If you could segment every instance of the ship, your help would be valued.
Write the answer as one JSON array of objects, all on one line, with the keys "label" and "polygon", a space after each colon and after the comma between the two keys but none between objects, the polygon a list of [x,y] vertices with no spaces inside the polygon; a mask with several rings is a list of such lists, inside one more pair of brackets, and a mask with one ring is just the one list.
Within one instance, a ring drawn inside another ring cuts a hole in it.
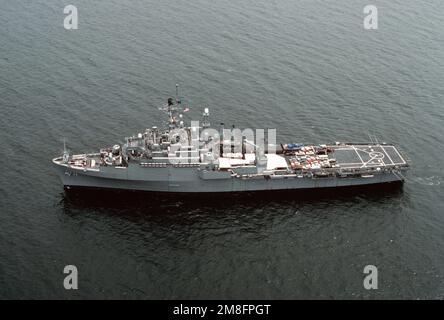
[{"label": "ship", "polygon": [[125,138],[124,142],[100,149],[95,153],[71,154],[65,147],[62,155],[51,160],[65,189],[84,188],[141,191],[165,193],[217,193],[320,189],[377,185],[393,183],[403,183],[405,179],[403,172],[409,168],[408,160],[396,145],[375,141],[358,143],[346,142],[335,142],[324,144],[289,143],[279,144],[268,140],[261,143],[249,136],[241,134],[226,137],[225,132],[232,133],[235,128],[225,129],[222,122],[218,138],[216,129],[210,131],[209,108],[205,108],[200,120],[185,126],[183,114],[190,109],[184,106],[178,96],[176,87],[176,99],[168,98],[167,103],[158,109],[167,116],[161,127],[153,126],[140,133]]}]

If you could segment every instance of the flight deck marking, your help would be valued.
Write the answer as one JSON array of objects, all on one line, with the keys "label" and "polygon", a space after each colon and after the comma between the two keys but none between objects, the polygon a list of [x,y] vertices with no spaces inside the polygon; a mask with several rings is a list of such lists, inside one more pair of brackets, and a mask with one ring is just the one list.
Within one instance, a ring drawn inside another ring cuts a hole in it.
[{"label": "flight deck marking", "polygon": [[[370,152],[366,150],[361,149],[357,149],[357,148],[353,146],[353,148],[358,155],[362,162],[362,164],[361,168],[367,167],[369,163],[375,160],[380,160],[384,159],[384,154],[381,152]],[[357,150],[364,152],[368,154],[370,158],[367,162],[364,162]],[[372,163],[374,165],[378,166],[378,164]],[[384,166],[386,166],[385,162],[384,161]]]},{"label": "flight deck marking", "polygon": [[381,146],[382,149],[387,156],[390,161],[391,161],[394,166],[395,164],[395,163],[389,155],[387,151],[385,150],[384,146]]},{"label": "flight deck marking", "polygon": [[402,156],[400,154],[397,149],[393,146],[390,146],[393,148],[400,158],[402,162],[398,164],[406,164],[406,162]]},{"label": "flight deck marking", "polygon": [[[361,166],[361,168],[366,167],[367,167],[368,164],[374,160],[382,160],[384,158],[384,154],[380,152],[370,152],[372,153],[368,153],[371,158],[370,159],[370,160],[365,163]],[[382,158],[379,158],[377,157],[381,155],[382,155]],[[378,166],[378,164],[371,163],[374,165]],[[386,166],[385,162],[384,161],[384,166]],[[371,154],[373,153],[373,155]]]},{"label": "flight deck marking", "polygon": [[352,147],[353,149],[356,153],[361,161],[362,166],[361,167],[361,168],[366,166],[366,163],[365,163],[360,155],[357,150],[362,151],[368,153],[368,152],[364,150],[358,149],[354,146]]}]

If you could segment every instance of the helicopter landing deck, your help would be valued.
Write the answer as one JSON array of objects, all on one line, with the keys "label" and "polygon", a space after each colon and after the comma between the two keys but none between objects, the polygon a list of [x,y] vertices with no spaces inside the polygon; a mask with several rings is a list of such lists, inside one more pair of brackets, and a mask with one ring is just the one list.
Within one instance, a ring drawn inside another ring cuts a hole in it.
[{"label": "helicopter landing deck", "polygon": [[337,163],[341,168],[348,169],[379,167],[390,167],[406,165],[406,162],[397,149],[392,145],[347,145],[343,146],[332,147],[334,151],[333,155]]}]

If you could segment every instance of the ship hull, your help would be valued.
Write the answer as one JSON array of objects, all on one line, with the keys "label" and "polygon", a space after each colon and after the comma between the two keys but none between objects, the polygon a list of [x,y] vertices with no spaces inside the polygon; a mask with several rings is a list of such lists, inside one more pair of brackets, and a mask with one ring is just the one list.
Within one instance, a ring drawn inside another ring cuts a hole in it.
[{"label": "ship hull", "polygon": [[66,188],[83,188],[129,190],[174,193],[220,193],[266,191],[283,190],[298,190],[364,186],[402,182],[404,180],[398,175],[391,172],[385,172],[363,177],[329,177],[317,178],[290,176],[274,176],[268,177],[260,176],[252,178],[240,178],[217,172],[203,172],[194,167],[186,168],[180,168],[169,166],[162,168],[144,168],[135,164],[125,168],[105,167],[98,170],[86,170],[74,168],[59,164],[53,161],[63,184]]}]

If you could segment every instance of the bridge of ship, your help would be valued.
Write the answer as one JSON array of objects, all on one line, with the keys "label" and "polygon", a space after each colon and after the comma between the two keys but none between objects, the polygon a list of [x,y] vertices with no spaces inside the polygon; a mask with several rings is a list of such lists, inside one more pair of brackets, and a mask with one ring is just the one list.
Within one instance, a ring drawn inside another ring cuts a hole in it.
[{"label": "bridge of ship", "polygon": [[385,167],[402,166],[407,164],[405,160],[394,146],[390,145],[346,145],[344,146],[337,146],[333,147],[334,153],[330,156],[335,158],[337,163],[341,168],[346,169],[373,168],[378,167]]}]

